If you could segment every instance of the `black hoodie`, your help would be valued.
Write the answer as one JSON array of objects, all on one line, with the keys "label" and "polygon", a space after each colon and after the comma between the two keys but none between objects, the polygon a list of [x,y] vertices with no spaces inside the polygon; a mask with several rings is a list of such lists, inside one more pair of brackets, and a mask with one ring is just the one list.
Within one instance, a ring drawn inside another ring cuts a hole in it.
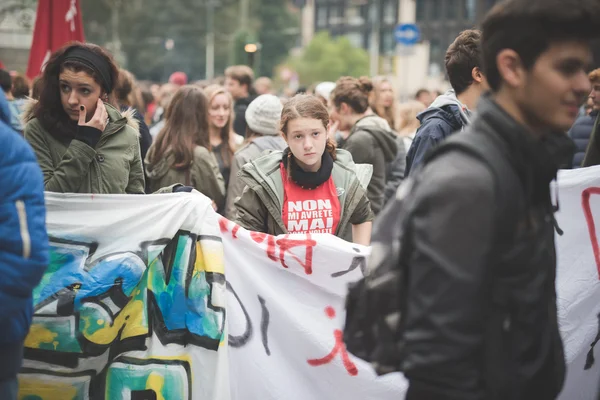
[{"label": "black hoodie", "polygon": [[245,137],[247,125],[245,115],[246,110],[250,104],[256,97],[252,95],[236,100],[234,106],[234,111],[235,117],[233,125],[233,130],[239,135]]}]

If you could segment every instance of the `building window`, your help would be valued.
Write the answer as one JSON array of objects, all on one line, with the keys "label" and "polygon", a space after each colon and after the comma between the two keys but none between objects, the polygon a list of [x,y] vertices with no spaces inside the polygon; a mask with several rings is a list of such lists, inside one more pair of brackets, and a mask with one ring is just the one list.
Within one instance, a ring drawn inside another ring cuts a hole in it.
[{"label": "building window", "polygon": [[431,0],[430,3],[431,10],[430,11],[431,19],[433,20],[437,20],[441,19],[442,14],[441,5],[441,0]]},{"label": "building window", "polygon": [[329,11],[329,24],[332,25],[337,25],[343,23],[343,11],[342,6],[338,5],[331,5]]},{"label": "building window", "polygon": [[323,28],[327,26],[327,10],[325,6],[318,6],[316,9],[316,24],[317,28]]},{"label": "building window", "polygon": [[442,48],[440,40],[436,38],[432,38],[430,41],[430,64],[439,63],[442,61]]},{"label": "building window", "polygon": [[458,0],[447,0],[446,3],[446,18],[450,20],[454,20],[457,19],[459,11],[460,6],[459,5]]},{"label": "building window", "polygon": [[395,47],[395,42],[394,33],[392,29],[385,29],[381,31],[380,41],[381,45],[380,51],[384,54],[393,54]]},{"label": "building window", "polygon": [[387,0],[383,2],[382,12],[383,22],[386,24],[395,24],[397,20],[397,13],[395,5],[396,2],[393,0]]},{"label": "building window", "polygon": [[465,20],[470,21],[474,21],[476,16],[476,0],[463,0],[464,7],[463,14]]},{"label": "building window", "polygon": [[425,6],[425,1],[427,0],[415,0],[416,2],[416,21],[423,21],[426,19]]},{"label": "building window", "polygon": [[363,34],[358,32],[352,32],[345,35],[353,46],[358,48],[362,48],[364,43],[363,38]]},{"label": "building window", "polygon": [[346,9],[346,21],[347,25],[352,26],[359,26],[364,24],[364,18],[362,17],[360,8],[356,6],[353,6]]}]

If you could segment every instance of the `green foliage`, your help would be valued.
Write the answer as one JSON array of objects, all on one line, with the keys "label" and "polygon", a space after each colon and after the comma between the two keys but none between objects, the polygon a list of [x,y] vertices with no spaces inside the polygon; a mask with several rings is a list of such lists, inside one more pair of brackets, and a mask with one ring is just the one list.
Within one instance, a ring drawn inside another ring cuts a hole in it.
[{"label": "green foliage", "polygon": [[[130,70],[140,79],[149,79],[157,81],[165,81],[171,73],[178,70],[186,72],[191,79],[201,79],[205,77],[207,10],[206,4],[208,0],[172,0],[168,2],[160,0],[81,0],[86,40],[111,48],[111,44],[117,36],[121,42],[121,51],[126,56],[123,65]],[[239,63],[246,64],[249,60],[242,47],[249,41],[260,41],[263,45],[261,53],[256,60],[262,74],[271,75],[273,66],[286,57],[295,40],[294,35],[289,35],[289,28],[299,25],[289,11],[287,0],[251,0],[248,25],[249,33],[239,32],[240,0],[213,0],[215,5],[213,24],[215,35],[215,75],[222,74],[226,66]],[[113,32],[111,14],[113,10],[118,13],[118,33]],[[176,43],[172,50],[165,49],[165,41],[170,38]],[[253,32],[260,32],[253,37],[249,37]]]},{"label": "green foliage", "polygon": [[354,47],[346,37],[331,38],[328,32],[322,32],[317,34],[305,49],[301,55],[289,58],[287,64],[293,68],[298,74],[302,85],[309,85],[316,82],[327,81],[334,81],[343,76],[351,76],[358,77],[369,74],[369,54],[363,49]]},{"label": "green foliage", "polygon": [[288,8],[289,0],[261,0],[256,9],[256,19],[261,23],[259,31],[258,39],[262,46],[257,63],[257,75],[266,76],[271,76],[275,67],[287,57],[291,48],[295,45],[300,32],[299,29],[299,18],[291,13]]}]

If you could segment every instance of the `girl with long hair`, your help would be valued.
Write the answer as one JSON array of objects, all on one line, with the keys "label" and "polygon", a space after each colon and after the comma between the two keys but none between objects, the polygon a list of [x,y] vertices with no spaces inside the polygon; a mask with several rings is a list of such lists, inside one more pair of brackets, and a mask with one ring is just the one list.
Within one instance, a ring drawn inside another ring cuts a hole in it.
[{"label": "girl with long hair", "polygon": [[[276,151],[251,161],[243,167],[239,176],[247,185],[235,204],[237,211],[236,222],[244,228],[274,235],[292,233],[331,233],[346,240],[365,245],[369,244],[373,216],[364,186],[369,174],[362,174],[362,167],[355,165],[350,154],[343,150],[338,150],[332,140],[328,139],[329,117],[327,109],[318,97],[307,95],[297,95],[284,105],[281,116],[280,131],[288,146],[284,151]],[[363,178],[359,179],[357,170]]]},{"label": "girl with long hair", "polygon": [[203,90],[209,101],[208,113],[209,139],[210,149],[214,154],[219,166],[220,171],[227,187],[229,180],[233,155],[238,148],[243,144],[244,138],[233,131],[233,100],[231,96],[224,87],[217,85],[210,85]]},{"label": "girl with long hair", "polygon": [[41,78],[39,100],[25,111],[24,119],[27,123],[24,129],[24,135],[34,150],[44,175],[45,190],[56,192],[90,193],[105,194],[144,193],[144,176],[138,136],[138,125],[132,112],[121,113],[115,106],[113,93],[119,74],[117,66],[108,52],[96,45],[85,43],[73,42],[56,51],[51,55]]},{"label": "girl with long hair", "polygon": [[373,112],[380,117],[386,120],[393,131],[398,131],[399,127],[398,126],[397,103],[393,86],[389,79],[383,76],[378,76],[372,79],[373,87],[372,95],[370,101],[370,106]]},{"label": "girl with long hair", "polygon": [[151,190],[156,190],[160,188],[178,183],[183,183],[187,186],[191,186],[211,199],[217,207],[222,207],[225,199],[225,185],[214,156],[209,149],[210,145],[208,133],[208,127],[207,114],[208,100],[201,89],[192,85],[186,85],[178,89],[166,110],[164,126],[157,136],[147,155],[146,162],[147,173]]}]

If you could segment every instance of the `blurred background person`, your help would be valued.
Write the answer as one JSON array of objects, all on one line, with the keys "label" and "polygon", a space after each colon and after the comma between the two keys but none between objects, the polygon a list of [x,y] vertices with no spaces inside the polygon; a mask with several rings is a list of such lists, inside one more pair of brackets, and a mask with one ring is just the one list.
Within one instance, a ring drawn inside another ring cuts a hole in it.
[{"label": "blurred background person", "polygon": [[[124,69],[119,69],[119,77],[114,92],[117,105],[121,112],[125,112],[132,109],[134,118],[138,121],[140,134],[139,139],[142,160],[145,160],[148,151],[152,143],[152,137],[150,134],[149,129],[144,120],[143,113],[143,109],[141,112],[139,109],[143,102],[137,90],[137,84],[134,76],[128,71]],[[146,182],[146,189],[150,189],[149,188]]]},{"label": "blurred background person", "polygon": [[118,68],[109,53],[97,45],[73,42],[52,54],[44,70],[39,101],[32,107],[31,114],[24,117],[27,122],[24,131],[25,137],[32,147],[44,175],[45,191],[64,193],[131,194],[144,194],[144,176],[139,141],[138,123],[131,111],[123,115],[115,106],[113,92],[119,76]]},{"label": "blurred background person", "polygon": [[271,79],[267,77],[259,77],[254,83],[254,89],[257,96],[259,96],[265,94],[273,94],[273,90],[272,83]]},{"label": "blurred background person", "polygon": [[184,86],[182,85],[187,85],[188,81],[188,77],[187,76],[184,72],[178,71],[177,72],[173,72],[170,76],[168,80],[168,83],[175,85],[179,87]]},{"label": "blurred background person", "polygon": [[20,113],[17,107],[14,103],[14,98],[12,92],[12,78],[9,72],[0,68],[0,86],[8,103],[10,112],[10,125],[12,129],[18,132],[22,133],[23,130],[22,125],[20,118]]},{"label": "blurred background person", "polygon": [[248,106],[255,97],[252,85],[254,77],[254,73],[252,69],[245,65],[237,65],[228,67],[225,71],[225,87],[232,97],[234,101],[234,116],[233,129],[238,135],[245,136],[246,130],[245,112]]},{"label": "blurred background person", "polygon": [[335,82],[324,81],[326,82],[321,82],[315,86],[314,95],[320,99],[327,108],[332,91],[335,87]]},{"label": "blurred background person", "polygon": [[413,100],[408,102],[400,104],[398,110],[399,128],[398,135],[403,138],[404,146],[407,154],[411,146],[417,131],[421,124],[421,121],[416,117],[427,108],[424,104],[415,100]]},{"label": "blurred background person", "polygon": [[[233,100],[230,94],[226,91],[224,87],[217,85],[211,85],[203,90],[208,99],[208,128],[210,148],[217,162],[225,183],[225,187],[227,187],[229,180],[233,155],[243,144],[244,138],[234,132],[232,128],[233,122]],[[219,211],[223,211],[220,207]]]},{"label": "blurred background person", "polygon": [[351,77],[342,77],[336,82],[336,86],[331,95],[331,118],[339,123],[339,130],[350,132],[342,147],[350,152],[355,163],[360,164],[369,164],[373,166],[373,174],[368,187],[368,196],[371,203],[371,208],[376,215],[381,209],[384,202],[384,190],[388,177],[389,164],[395,159],[398,151],[398,141],[386,120],[372,113],[369,108],[369,97],[373,87],[371,80],[365,76],[358,79]]},{"label": "blurred background person", "polygon": [[166,111],[165,124],[152,145],[146,158],[146,167],[150,190],[155,191],[167,186],[178,184],[183,184],[194,188],[211,199],[215,208],[222,207],[225,199],[225,185],[216,161],[210,150],[210,145],[208,129],[208,99],[201,89],[193,85],[186,85],[177,90]]},{"label": "blurred background person", "polygon": [[397,132],[398,130],[398,121],[396,96],[392,85],[389,79],[383,76],[379,76],[374,78],[373,79],[373,90],[370,103],[370,107],[375,114],[387,121],[391,129]]},{"label": "blurred background person", "polygon": [[582,167],[586,167],[596,165],[600,165],[600,138],[598,138],[599,133],[600,117],[597,111],[600,110],[600,67],[590,72],[589,77],[592,87],[589,97],[593,103],[593,110],[596,110],[595,117],[591,116],[594,122],[590,137],[589,143],[586,149],[585,155],[581,165]]},{"label": "blurred background person", "polygon": [[421,102],[426,108],[430,106],[434,99],[433,95],[432,94],[429,90],[425,89],[420,89],[416,92],[415,96],[415,100]]},{"label": "blurred background person", "polygon": [[166,110],[168,106],[179,86],[171,83],[168,83],[161,86],[158,93],[158,101],[153,115],[152,124],[150,127],[150,133],[153,138],[155,138],[163,127],[165,123],[164,119]]},{"label": "blurred background person", "polygon": [[20,74],[15,74],[12,78],[12,87],[11,91],[12,97],[12,101],[9,103],[11,107],[11,111],[13,114],[13,120],[15,117],[18,124],[13,127],[20,133],[23,134],[23,128],[22,117],[27,99],[31,93],[30,82],[28,78]]},{"label": "blurred background person", "polygon": [[273,95],[268,94],[257,97],[249,106],[246,111],[247,130],[245,146],[235,153],[232,161],[231,172],[227,189],[227,195],[225,215],[228,219],[233,220],[236,212],[234,202],[242,193],[245,186],[245,183],[237,174],[246,163],[261,156],[266,150],[284,150],[287,146],[286,142],[281,135],[279,128],[283,106],[279,98]]}]

